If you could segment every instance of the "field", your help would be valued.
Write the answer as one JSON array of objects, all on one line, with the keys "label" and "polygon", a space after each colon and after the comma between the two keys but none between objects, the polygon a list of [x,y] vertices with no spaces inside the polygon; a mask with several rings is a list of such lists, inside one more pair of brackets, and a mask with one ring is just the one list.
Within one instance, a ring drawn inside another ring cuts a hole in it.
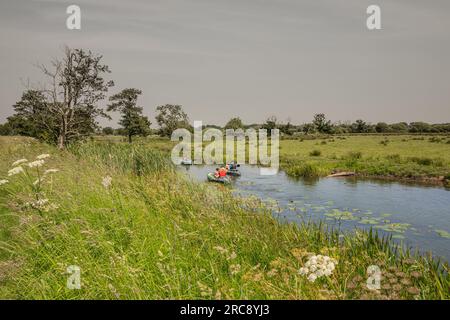
[{"label": "field", "polygon": [[[167,157],[167,141],[152,142],[159,147],[151,147],[147,140],[130,145],[118,142],[94,141],[76,145],[63,152],[29,138],[13,137],[0,137],[0,179],[9,180],[0,185],[0,297],[26,299],[307,299],[450,299],[448,267],[410,253],[395,250],[388,239],[380,239],[376,234],[360,232],[340,236],[337,232],[327,230],[321,225],[279,225],[257,198],[235,199],[228,188],[190,182],[174,169]],[[322,254],[333,265],[327,276],[311,277],[302,268],[310,266],[314,254]],[[367,269],[371,265],[381,266],[383,285],[380,290],[369,290],[366,285]],[[78,266],[81,271],[81,289],[68,289],[68,266]],[[13,162],[24,158],[29,160],[21,165],[25,172],[8,175]],[[282,147],[285,153],[289,142],[316,148],[317,141],[284,141]],[[306,150],[297,152],[308,158]],[[41,154],[42,162],[33,162]],[[331,141],[325,147],[332,148]]]},{"label": "field", "polygon": [[450,138],[443,136],[404,136],[398,135],[386,136],[372,135],[370,136],[351,136],[331,137],[309,140],[282,140],[280,146],[281,165],[289,175],[296,176],[322,176],[330,174],[333,170],[342,171],[354,171],[360,175],[377,177],[440,181],[450,178]]}]

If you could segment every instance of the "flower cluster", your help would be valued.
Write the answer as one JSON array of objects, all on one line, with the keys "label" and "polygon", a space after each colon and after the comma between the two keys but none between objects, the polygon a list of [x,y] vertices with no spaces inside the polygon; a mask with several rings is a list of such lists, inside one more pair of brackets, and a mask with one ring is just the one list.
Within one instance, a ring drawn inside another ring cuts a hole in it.
[{"label": "flower cluster", "polygon": [[13,165],[10,166],[14,167],[18,166],[24,163],[28,162],[28,160],[26,159],[20,159],[18,160],[11,164]]},{"label": "flower cluster", "polygon": [[5,184],[9,182],[7,179],[1,179],[0,181],[0,185],[1,185]]},{"label": "flower cluster", "polygon": [[111,186],[112,182],[112,178],[110,176],[106,176],[104,177],[103,177],[102,181],[102,185],[103,185],[105,189],[107,189]]},{"label": "flower cluster", "polygon": [[24,171],[22,166],[18,166],[13,168],[8,171],[8,176],[12,176],[20,173],[23,173]]},{"label": "flower cluster", "polygon": [[337,261],[333,258],[327,256],[319,255],[312,255],[305,264],[305,266],[299,269],[299,274],[307,276],[307,278],[310,282],[314,282],[318,278],[324,276],[330,276],[334,270],[336,265],[337,265]]},{"label": "flower cluster", "polygon": [[38,167],[42,167],[40,166],[44,165],[45,161],[43,160],[35,160],[35,161],[28,163],[28,166],[31,168]]},{"label": "flower cluster", "polygon": [[49,155],[51,154],[42,154],[38,156],[37,155],[36,159],[41,160],[45,159],[51,156]]}]

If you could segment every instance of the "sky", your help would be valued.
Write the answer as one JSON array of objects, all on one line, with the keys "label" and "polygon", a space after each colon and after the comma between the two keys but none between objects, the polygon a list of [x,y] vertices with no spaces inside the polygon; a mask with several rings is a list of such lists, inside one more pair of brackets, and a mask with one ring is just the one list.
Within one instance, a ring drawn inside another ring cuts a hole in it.
[{"label": "sky", "polygon": [[[280,121],[298,123],[310,121],[315,113],[324,113],[333,121],[352,121],[361,118],[369,122],[427,121],[435,123],[450,122],[450,1],[446,0],[214,0],[98,0],[94,1],[78,0],[65,1],[49,0],[0,0],[0,123],[13,113],[12,105],[19,100],[27,85],[38,86],[44,79],[36,64],[48,64],[52,58],[62,56],[64,46],[89,49],[101,55],[112,72],[109,76],[115,83],[108,96],[128,87],[140,88],[144,93],[138,102],[154,124],[155,107],[164,104],[181,104],[192,120],[221,125],[232,117],[238,116],[246,123],[264,122],[267,117],[275,114]],[[81,30],[67,30],[66,25],[66,7],[76,3],[81,9]],[[368,30],[366,26],[367,8],[371,3],[381,7],[381,30]],[[102,125],[117,126],[118,114],[110,121],[101,121]]]}]

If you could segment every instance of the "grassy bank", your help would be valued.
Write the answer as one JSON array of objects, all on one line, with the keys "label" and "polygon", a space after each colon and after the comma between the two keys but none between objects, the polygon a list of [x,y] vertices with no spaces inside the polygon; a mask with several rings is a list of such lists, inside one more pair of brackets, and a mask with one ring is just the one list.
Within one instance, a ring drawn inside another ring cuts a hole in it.
[{"label": "grassy bank", "polygon": [[[448,299],[450,282],[446,266],[439,266],[431,260],[401,252],[394,252],[389,242],[369,233],[358,232],[340,237],[338,233],[325,230],[323,226],[310,224],[299,226],[278,224],[257,199],[236,200],[227,188],[190,182],[174,170],[164,154],[154,150],[146,143],[133,145],[99,142],[81,144],[64,153],[30,139],[0,137],[0,178],[9,180],[0,187],[0,297],[28,299],[162,299],[166,298],[239,299]],[[336,262],[331,274],[314,279],[298,272],[306,267],[312,254],[323,254]],[[371,265],[378,265],[382,271],[381,290],[373,291],[366,288],[367,268]],[[71,264],[81,268],[81,290],[71,290],[66,287],[67,269]],[[25,172],[7,176],[12,163],[23,158],[29,160],[21,165]],[[42,165],[31,168],[27,165],[41,154],[49,154]],[[48,169],[60,170],[45,174]]]},{"label": "grassy bank", "polygon": [[450,138],[446,137],[422,136],[345,136],[341,137],[325,137],[320,139],[302,140],[283,140],[280,145],[281,166],[289,175],[298,177],[325,176],[334,171],[354,171],[360,175],[378,177],[426,180],[433,182],[450,180]]}]

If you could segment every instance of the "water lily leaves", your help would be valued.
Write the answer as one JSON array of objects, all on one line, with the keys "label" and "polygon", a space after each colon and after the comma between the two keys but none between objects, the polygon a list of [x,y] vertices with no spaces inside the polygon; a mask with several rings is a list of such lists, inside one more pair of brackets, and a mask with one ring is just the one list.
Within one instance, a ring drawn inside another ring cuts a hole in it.
[{"label": "water lily leaves", "polygon": [[348,211],[341,211],[337,209],[333,209],[331,213],[329,213],[325,214],[325,216],[339,220],[348,220],[346,221],[353,220],[357,220],[358,218],[354,216],[352,212]]},{"label": "water lily leaves", "polygon": [[405,239],[405,236],[404,236],[400,234],[395,234],[391,237],[394,239]]},{"label": "water lily leaves", "polygon": [[375,225],[379,223],[380,222],[376,219],[363,218],[360,222],[359,220],[359,223],[364,224],[368,224]]},{"label": "water lily leaves", "polygon": [[435,229],[437,230],[434,230],[439,236],[445,238],[450,239],[450,232],[449,232],[445,230]]},{"label": "water lily leaves", "polygon": [[408,223],[391,223],[384,225],[380,226],[376,226],[376,228],[379,228],[385,231],[390,232],[404,233],[411,225]]}]

